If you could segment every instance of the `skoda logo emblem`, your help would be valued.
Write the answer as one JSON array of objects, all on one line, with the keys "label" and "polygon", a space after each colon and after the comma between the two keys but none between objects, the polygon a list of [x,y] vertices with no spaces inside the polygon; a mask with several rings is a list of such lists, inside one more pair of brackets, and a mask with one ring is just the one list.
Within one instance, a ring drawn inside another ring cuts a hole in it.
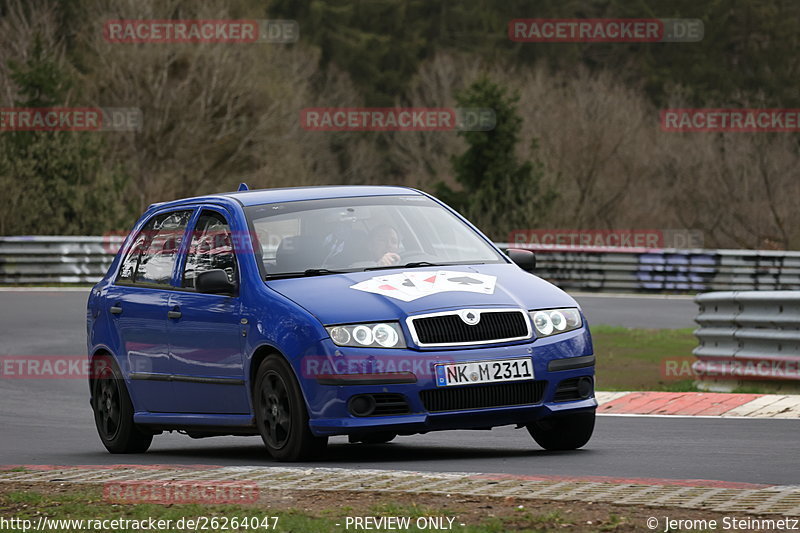
[{"label": "skoda logo emblem", "polygon": [[463,310],[458,313],[463,322],[469,325],[476,325],[480,320],[480,315],[478,312],[471,310]]}]

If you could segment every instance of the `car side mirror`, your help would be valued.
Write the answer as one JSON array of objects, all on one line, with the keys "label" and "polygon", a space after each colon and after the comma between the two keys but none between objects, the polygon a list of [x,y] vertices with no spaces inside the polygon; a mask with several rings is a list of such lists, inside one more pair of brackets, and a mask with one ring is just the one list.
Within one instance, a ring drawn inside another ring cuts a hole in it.
[{"label": "car side mirror", "polygon": [[209,294],[233,294],[236,288],[235,284],[230,282],[227,273],[221,269],[214,269],[208,271],[202,272],[197,275],[195,279],[195,287],[198,292]]},{"label": "car side mirror", "polygon": [[510,259],[522,269],[528,272],[534,272],[536,265],[536,260],[534,252],[528,250],[516,249],[508,249],[507,254]]}]

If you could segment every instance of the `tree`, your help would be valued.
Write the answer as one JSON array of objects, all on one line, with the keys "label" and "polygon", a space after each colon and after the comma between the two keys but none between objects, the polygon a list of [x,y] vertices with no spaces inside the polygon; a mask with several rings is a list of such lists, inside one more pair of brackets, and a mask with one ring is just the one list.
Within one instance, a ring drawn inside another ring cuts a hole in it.
[{"label": "tree", "polygon": [[[117,201],[124,185],[124,175],[116,169],[107,169],[99,132],[39,131],[13,131],[4,133],[0,139],[0,181],[7,203],[0,218],[0,234],[97,234],[115,227],[117,219],[125,213]],[[33,39],[27,59],[21,62],[8,61],[10,77],[17,89],[18,99],[14,105],[24,108],[36,108],[60,106],[66,101],[71,82],[52,50],[44,46],[41,38],[37,36]]]},{"label": "tree", "polygon": [[[506,90],[486,78],[482,78],[457,95],[456,100],[460,108],[488,108],[494,110],[496,121],[494,129],[487,131],[462,131],[458,133],[466,140],[468,147],[463,154],[452,157],[452,165],[457,183],[462,187],[456,192],[440,181],[437,193],[445,201],[452,205],[497,240],[506,240],[511,230],[534,227],[543,220],[556,195],[552,189],[544,188],[541,183],[546,171],[543,164],[538,161],[519,161],[515,152],[519,139],[522,122],[516,111],[517,95],[507,95]],[[536,143],[534,139],[533,148],[535,154]]]}]

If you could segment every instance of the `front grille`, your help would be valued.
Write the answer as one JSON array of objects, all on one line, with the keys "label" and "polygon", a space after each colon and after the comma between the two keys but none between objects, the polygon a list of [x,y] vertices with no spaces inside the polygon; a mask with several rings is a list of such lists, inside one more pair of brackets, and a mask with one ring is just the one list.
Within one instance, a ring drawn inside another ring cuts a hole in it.
[{"label": "front grille", "polygon": [[351,414],[358,417],[377,416],[384,416],[408,414],[410,412],[410,408],[406,398],[402,394],[394,393],[373,393],[371,394],[362,394],[351,397],[348,403],[348,408]]},{"label": "front grille", "polygon": [[520,310],[494,311],[488,311],[472,310],[481,316],[478,323],[474,325],[469,325],[456,313],[452,313],[412,318],[410,324],[416,333],[417,340],[420,346],[433,345],[464,344],[495,342],[515,339],[528,338],[530,334],[528,319],[525,312]]},{"label": "front grille", "polygon": [[536,404],[541,402],[547,382],[543,381],[521,381],[519,382],[474,386],[452,387],[421,391],[420,396],[425,409],[430,412],[451,411],[497,407]]},{"label": "front grille", "polygon": [[402,394],[388,393],[377,393],[372,395],[375,400],[375,410],[372,416],[382,416],[406,414],[410,412],[408,402]]}]

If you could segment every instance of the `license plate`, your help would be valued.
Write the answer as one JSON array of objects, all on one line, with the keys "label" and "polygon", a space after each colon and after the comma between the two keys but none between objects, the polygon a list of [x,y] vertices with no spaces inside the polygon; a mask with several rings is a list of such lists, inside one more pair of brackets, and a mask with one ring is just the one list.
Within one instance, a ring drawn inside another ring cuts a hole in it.
[{"label": "license plate", "polygon": [[442,387],[475,384],[529,380],[534,378],[531,358],[515,358],[517,359],[482,361],[459,363],[449,363],[439,364],[435,366],[437,386]]}]

